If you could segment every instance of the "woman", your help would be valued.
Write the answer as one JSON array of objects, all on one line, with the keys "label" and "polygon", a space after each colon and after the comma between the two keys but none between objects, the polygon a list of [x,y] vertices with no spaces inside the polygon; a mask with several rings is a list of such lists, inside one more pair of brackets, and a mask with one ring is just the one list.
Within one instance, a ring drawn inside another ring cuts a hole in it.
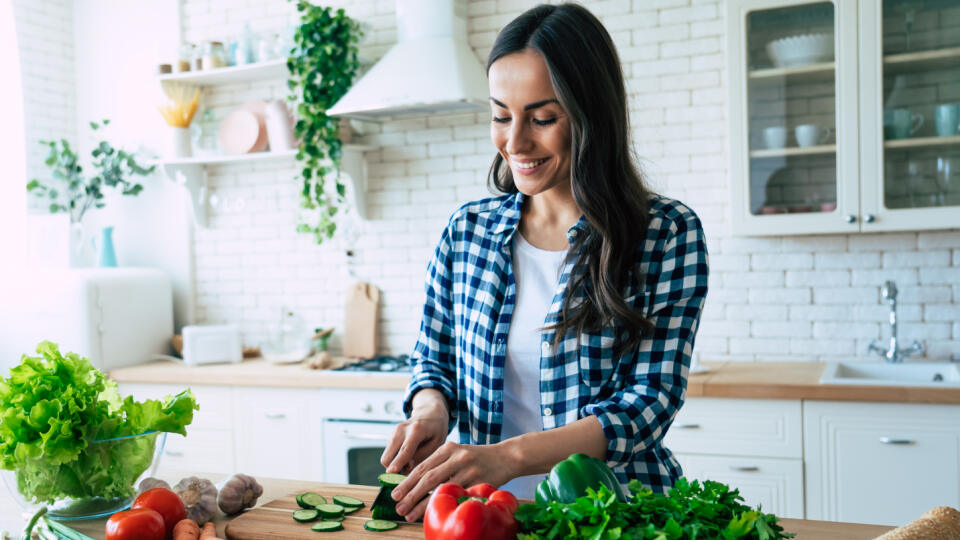
[{"label": "woman", "polygon": [[[415,364],[404,407],[409,419],[398,426],[381,459],[388,471],[410,473],[393,493],[399,513],[412,521],[422,516],[429,491],[442,482],[502,484],[520,497],[532,497],[537,482],[558,462],[578,451],[605,460],[622,483],[635,478],[656,491],[666,491],[681,474],[679,464],[660,441],[683,402],[693,342],[707,286],[707,255],[702,228],[696,215],[681,203],[648,193],[631,160],[626,96],[620,64],[611,38],[598,20],[579,4],[536,6],[507,25],[497,37],[487,63],[492,109],[491,138],[498,151],[489,179],[504,195],[467,204],[453,214],[429,266],[421,331],[413,356]],[[460,443],[444,442],[455,425]]]}]

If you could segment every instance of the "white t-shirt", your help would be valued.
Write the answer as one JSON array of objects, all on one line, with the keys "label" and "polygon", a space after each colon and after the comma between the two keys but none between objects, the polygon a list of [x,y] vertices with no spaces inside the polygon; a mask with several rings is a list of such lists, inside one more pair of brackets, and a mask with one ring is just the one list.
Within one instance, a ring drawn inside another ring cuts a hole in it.
[{"label": "white t-shirt", "polygon": [[[513,268],[516,287],[516,301],[511,321],[507,342],[504,378],[502,440],[531,432],[543,431],[540,409],[540,381],[541,329],[545,324],[546,317],[559,284],[560,271],[567,251],[550,251],[541,249],[529,244],[517,230],[513,237]],[[515,478],[502,487],[520,498],[533,498],[538,483],[544,479],[543,474]]]}]

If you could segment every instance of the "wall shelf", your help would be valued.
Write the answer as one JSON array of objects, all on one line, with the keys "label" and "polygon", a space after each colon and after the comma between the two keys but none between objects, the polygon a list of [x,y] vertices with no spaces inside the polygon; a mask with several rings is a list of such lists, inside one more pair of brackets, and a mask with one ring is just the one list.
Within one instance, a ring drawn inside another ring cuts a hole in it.
[{"label": "wall shelf", "polygon": [[286,66],[286,58],[244,65],[161,75],[157,78],[162,82],[178,82],[206,86],[229,84],[262,80],[286,78],[289,73]]},{"label": "wall shelf", "polygon": [[[209,196],[207,168],[222,165],[251,163],[283,159],[295,162],[296,150],[275,152],[262,152],[250,154],[236,155],[201,156],[196,157],[152,160],[150,164],[159,165],[169,179],[184,186],[190,196],[194,218],[198,226],[207,227],[207,204]],[[358,216],[362,219],[366,219],[366,187],[367,167],[362,153],[375,147],[367,145],[346,144],[342,146],[341,171],[345,179],[345,183],[350,184],[349,194]]]}]

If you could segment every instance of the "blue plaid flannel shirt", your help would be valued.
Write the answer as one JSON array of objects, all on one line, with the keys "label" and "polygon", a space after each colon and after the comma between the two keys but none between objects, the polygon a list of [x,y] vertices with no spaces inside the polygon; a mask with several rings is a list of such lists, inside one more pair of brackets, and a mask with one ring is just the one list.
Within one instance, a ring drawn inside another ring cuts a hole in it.
[{"label": "blue plaid flannel shirt", "polygon": [[[635,478],[655,491],[664,492],[683,474],[677,460],[661,442],[684,400],[694,340],[707,289],[708,259],[702,224],[692,210],[677,201],[653,195],[650,201],[650,224],[645,242],[637,248],[637,266],[643,281],[631,276],[626,295],[627,301],[655,324],[654,332],[637,347],[614,359],[612,347],[617,329],[609,326],[599,332],[580,335],[579,344],[575,331],[564,337],[554,351],[554,332],[541,332],[540,383],[542,421],[545,431],[591,415],[597,416],[609,441],[605,459],[623,485]],[[404,412],[410,416],[413,394],[429,387],[443,392],[451,412],[451,429],[456,421],[461,443],[488,444],[499,442],[502,424],[503,378],[507,337],[516,299],[516,289],[511,260],[511,241],[519,223],[524,196],[519,193],[485,199],[464,205],[453,214],[428,267],[425,300],[419,337],[413,352],[413,375],[405,397]],[[544,325],[556,323],[573,266],[567,263]],[[568,237],[588,232],[590,225],[583,217],[568,232]]]}]

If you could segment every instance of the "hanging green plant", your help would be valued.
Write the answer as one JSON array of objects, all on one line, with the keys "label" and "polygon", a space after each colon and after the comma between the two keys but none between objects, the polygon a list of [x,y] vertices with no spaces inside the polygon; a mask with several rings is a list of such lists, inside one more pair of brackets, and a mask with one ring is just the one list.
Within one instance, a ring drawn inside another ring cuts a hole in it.
[{"label": "hanging green plant", "polygon": [[[300,142],[296,158],[301,163],[301,214],[297,228],[298,232],[312,233],[318,244],[333,236],[337,227],[335,219],[340,208],[346,204],[345,187],[340,178],[340,162],[342,154],[342,144],[339,138],[339,120],[327,115],[326,111],[344,95],[352,84],[359,68],[357,43],[362,35],[358,23],[346,15],[344,10],[314,5],[305,0],[297,0],[297,7],[301,19],[295,34],[295,46],[288,60],[290,99],[296,103],[297,117],[295,132]],[[335,189],[328,188],[327,181],[335,181]]]}]

